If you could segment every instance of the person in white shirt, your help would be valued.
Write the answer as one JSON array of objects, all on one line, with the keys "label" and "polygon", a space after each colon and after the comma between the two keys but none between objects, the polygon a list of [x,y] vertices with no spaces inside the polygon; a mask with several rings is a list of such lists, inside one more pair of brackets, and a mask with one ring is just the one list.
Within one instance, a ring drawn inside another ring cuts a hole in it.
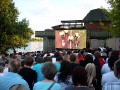
[{"label": "person in white shirt", "polygon": [[114,73],[113,68],[114,70],[114,64],[116,60],[117,62],[117,58],[113,57],[110,57],[108,61],[108,66],[109,66],[111,71],[105,74],[103,74],[102,79],[101,85],[104,86],[104,84],[110,82],[114,82],[118,80],[115,76]]},{"label": "person in white shirt", "polygon": [[105,63],[102,68],[101,71],[101,73],[102,75],[106,73],[110,72],[110,67],[109,69],[108,63]]},{"label": "person in white shirt", "polygon": [[115,62],[114,67],[114,72],[115,76],[119,79],[115,82],[106,83],[102,88],[102,90],[120,90],[120,60],[119,60]]}]

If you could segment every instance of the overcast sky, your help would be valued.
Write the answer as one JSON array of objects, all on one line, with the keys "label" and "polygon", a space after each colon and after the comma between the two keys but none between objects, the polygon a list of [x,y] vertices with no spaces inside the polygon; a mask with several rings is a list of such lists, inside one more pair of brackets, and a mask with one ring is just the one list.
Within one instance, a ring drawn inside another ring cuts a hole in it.
[{"label": "overcast sky", "polygon": [[12,0],[15,2],[15,6],[16,6],[20,13],[19,18],[19,20],[23,20],[21,19],[26,18],[28,21],[29,19],[30,27],[35,31],[43,31],[43,30],[51,28],[53,26],[61,24],[61,20],[82,20],[87,14],[90,10],[100,8],[102,7],[107,9],[109,5],[107,4],[106,0]]}]

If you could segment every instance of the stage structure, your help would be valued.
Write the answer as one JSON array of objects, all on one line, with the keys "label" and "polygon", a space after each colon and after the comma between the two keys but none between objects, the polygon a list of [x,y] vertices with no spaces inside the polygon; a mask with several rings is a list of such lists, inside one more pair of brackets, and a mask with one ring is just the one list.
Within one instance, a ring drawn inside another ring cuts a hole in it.
[{"label": "stage structure", "polygon": [[[95,48],[102,46],[102,47],[106,46],[106,39],[108,39],[112,37],[111,33],[107,32],[104,29],[101,25],[101,23],[107,26],[111,23],[110,17],[106,15],[103,11],[104,10],[97,8],[99,9],[94,9],[89,12],[84,18],[83,20],[67,20],[61,21],[61,23],[60,25],[52,26],[52,29],[48,30],[48,29],[44,31],[36,31],[35,33],[35,37],[43,37],[43,50],[46,51],[54,51],[56,49],[76,49],[89,48],[93,46]],[[95,41],[98,41],[98,43],[93,42]]]}]

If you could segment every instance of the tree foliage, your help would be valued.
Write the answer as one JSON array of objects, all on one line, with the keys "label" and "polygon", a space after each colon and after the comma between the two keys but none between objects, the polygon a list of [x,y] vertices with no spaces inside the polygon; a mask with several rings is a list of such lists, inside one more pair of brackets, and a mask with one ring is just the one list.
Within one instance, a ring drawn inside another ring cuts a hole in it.
[{"label": "tree foliage", "polygon": [[44,40],[42,39],[44,38],[31,38],[30,41],[33,42],[38,42],[39,40],[39,42]]},{"label": "tree foliage", "polygon": [[29,28],[29,22],[25,19],[21,20],[23,21],[18,21],[18,18],[19,12],[15,6],[13,1],[11,0],[0,0],[0,37],[1,35],[0,42],[0,52],[4,52],[8,50],[9,49],[13,49],[27,46],[27,44],[26,44],[29,40],[30,39],[32,34],[33,34],[33,30],[32,32],[31,28]]},{"label": "tree foliage", "polygon": [[120,0],[108,0],[108,4],[110,4],[110,14],[109,12],[111,19],[110,32],[115,36],[117,37],[120,36]]}]

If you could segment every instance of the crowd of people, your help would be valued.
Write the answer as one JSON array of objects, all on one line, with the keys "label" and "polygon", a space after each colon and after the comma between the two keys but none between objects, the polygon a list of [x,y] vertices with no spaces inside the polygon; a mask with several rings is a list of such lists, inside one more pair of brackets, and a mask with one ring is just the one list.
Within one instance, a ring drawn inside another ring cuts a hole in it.
[{"label": "crowd of people", "polygon": [[0,90],[120,90],[120,79],[119,81],[120,75],[120,62],[119,51],[111,49],[112,48],[105,48],[102,50],[99,48],[95,49],[91,49],[73,50],[62,50],[51,52],[49,51],[45,52],[41,51],[25,53],[14,53],[10,55],[6,54],[1,54],[0,63]]}]

